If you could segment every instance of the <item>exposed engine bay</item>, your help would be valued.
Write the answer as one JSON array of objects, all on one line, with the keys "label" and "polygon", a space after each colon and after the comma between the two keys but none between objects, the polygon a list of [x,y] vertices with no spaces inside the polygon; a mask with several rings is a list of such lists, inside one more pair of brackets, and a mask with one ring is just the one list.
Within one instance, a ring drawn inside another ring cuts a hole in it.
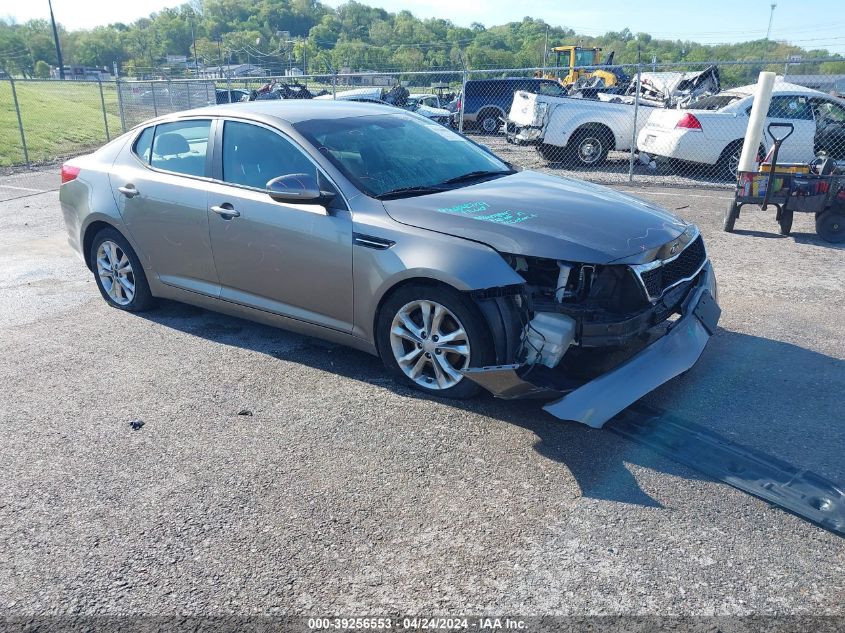
[{"label": "exposed engine bay", "polygon": [[[693,345],[685,353],[664,358],[656,373],[651,366],[645,379],[632,378],[625,396],[592,393],[591,398],[604,402],[605,414],[595,414],[596,407],[591,403],[588,419],[569,417],[598,427],[631,402],[694,364],[718,321],[715,283],[701,237],[696,228],[679,251],[646,263],[628,264],[587,264],[518,255],[503,255],[508,263],[527,282],[523,285],[473,293],[480,306],[495,301],[502,320],[511,322],[503,325],[509,345],[498,357],[504,361],[500,366],[466,370],[465,375],[498,396],[505,398],[567,396],[545,408],[559,417],[550,407],[568,401],[579,392],[607,377],[638,358],[690,317],[704,320],[703,331],[683,342]],[[488,304],[486,316],[489,322],[491,309]]]}]

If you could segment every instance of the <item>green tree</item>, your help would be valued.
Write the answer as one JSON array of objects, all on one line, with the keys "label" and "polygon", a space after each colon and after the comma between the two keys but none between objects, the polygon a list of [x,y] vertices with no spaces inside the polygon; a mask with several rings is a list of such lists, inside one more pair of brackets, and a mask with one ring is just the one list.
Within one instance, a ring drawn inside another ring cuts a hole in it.
[{"label": "green tree", "polygon": [[42,59],[36,62],[34,69],[34,73],[35,77],[42,79],[46,79],[50,77],[50,65]]}]

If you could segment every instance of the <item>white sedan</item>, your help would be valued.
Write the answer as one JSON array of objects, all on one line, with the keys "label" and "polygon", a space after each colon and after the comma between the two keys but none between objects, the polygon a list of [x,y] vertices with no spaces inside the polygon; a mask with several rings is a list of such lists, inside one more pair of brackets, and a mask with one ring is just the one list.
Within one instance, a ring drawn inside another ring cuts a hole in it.
[{"label": "white sedan", "polygon": [[[662,157],[672,160],[716,166],[720,178],[734,180],[756,86],[751,85],[724,91],[700,100],[690,109],[655,109],[636,138],[638,150],[653,157]],[[778,81],[775,85],[766,123],[777,122],[791,123],[794,127],[793,133],[781,146],[778,162],[806,162],[812,160],[818,145],[817,132],[825,117],[845,118],[845,101],[799,85]],[[764,134],[760,154],[765,155],[773,143],[768,134]]]}]

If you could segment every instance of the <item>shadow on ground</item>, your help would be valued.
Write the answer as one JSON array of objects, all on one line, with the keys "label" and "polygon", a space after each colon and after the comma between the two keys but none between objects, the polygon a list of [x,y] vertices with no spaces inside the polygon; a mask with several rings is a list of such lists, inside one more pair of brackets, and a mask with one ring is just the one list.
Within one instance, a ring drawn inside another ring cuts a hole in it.
[{"label": "shadow on ground", "polygon": [[[797,466],[841,479],[844,429],[832,428],[833,412],[827,399],[810,400],[792,397],[796,389],[784,389],[782,367],[795,371],[793,379],[803,383],[821,381],[820,388],[845,392],[845,362],[789,344],[721,329],[711,342],[698,366],[649,395],[650,403],[667,408],[675,418],[683,418],[723,434],[727,440],[775,455]],[[301,344],[279,350],[277,329],[170,301],[162,301],[158,309],[141,315],[153,322],[222,344],[236,346],[379,387],[385,387],[405,396],[425,399],[528,429],[538,437],[534,449],[546,458],[564,464],[575,477],[585,497],[660,508],[660,504],[643,490],[626,465],[632,464],[690,480],[710,480],[690,469],[660,456],[645,447],[608,432],[557,419],[542,411],[539,401],[503,401],[486,394],[472,400],[460,401],[432,398],[389,378],[380,360],[362,352],[309,337],[297,336]],[[838,398],[835,391],[830,391],[835,402]],[[752,404],[747,399],[757,392]]]}]

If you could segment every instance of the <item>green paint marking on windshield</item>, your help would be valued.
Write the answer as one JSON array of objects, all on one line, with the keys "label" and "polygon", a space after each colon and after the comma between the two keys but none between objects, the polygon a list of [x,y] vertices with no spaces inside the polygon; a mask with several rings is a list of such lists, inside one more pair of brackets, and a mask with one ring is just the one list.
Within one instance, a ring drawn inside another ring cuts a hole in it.
[{"label": "green paint marking on windshield", "polygon": [[476,201],[461,204],[451,207],[437,209],[438,212],[469,217],[476,220],[508,225],[512,224],[516,224],[533,219],[537,215],[527,212],[510,210],[496,211],[489,213],[483,213],[490,209],[490,205],[482,201]]}]

